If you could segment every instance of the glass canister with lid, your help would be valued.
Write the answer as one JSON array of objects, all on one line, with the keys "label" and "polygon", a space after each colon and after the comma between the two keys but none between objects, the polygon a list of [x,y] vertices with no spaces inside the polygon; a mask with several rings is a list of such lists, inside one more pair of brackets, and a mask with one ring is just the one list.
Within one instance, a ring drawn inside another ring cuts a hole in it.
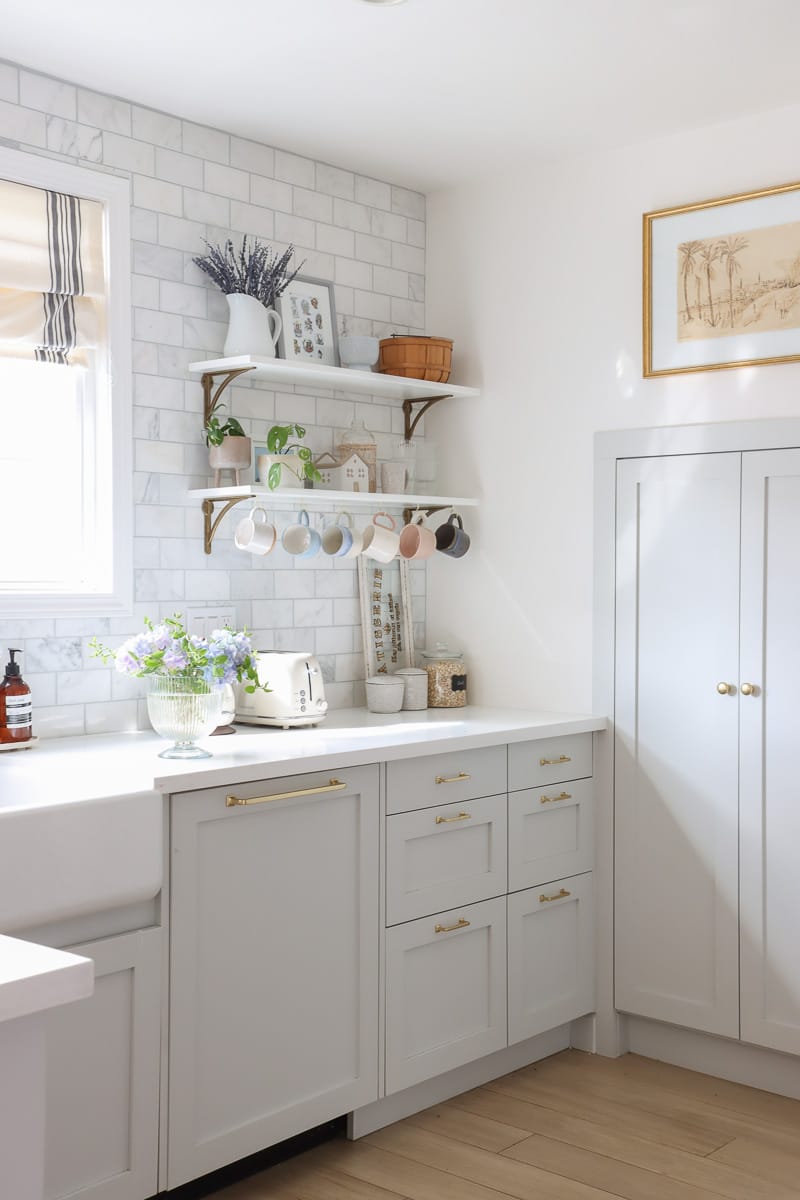
[{"label": "glass canister with lid", "polygon": [[433,649],[421,652],[422,662],[428,676],[428,706],[436,708],[452,708],[465,706],[467,702],[467,671],[463,653],[455,650],[443,643],[437,642]]}]

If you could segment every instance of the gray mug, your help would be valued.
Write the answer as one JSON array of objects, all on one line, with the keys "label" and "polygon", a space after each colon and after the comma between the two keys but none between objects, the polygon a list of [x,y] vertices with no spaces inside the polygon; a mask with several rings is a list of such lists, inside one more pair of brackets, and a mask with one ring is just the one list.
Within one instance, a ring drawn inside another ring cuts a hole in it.
[{"label": "gray mug", "polygon": [[436,532],[436,549],[451,557],[459,558],[466,554],[470,546],[470,537],[464,530],[460,514],[453,513],[443,525],[439,526]]}]

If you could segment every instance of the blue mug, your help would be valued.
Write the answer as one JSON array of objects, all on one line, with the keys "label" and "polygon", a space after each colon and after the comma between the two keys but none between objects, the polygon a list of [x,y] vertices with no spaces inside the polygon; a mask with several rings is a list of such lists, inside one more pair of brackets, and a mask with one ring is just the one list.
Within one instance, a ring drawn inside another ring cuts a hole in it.
[{"label": "blue mug", "polygon": [[453,513],[444,524],[438,527],[435,533],[437,550],[451,557],[459,558],[466,554],[470,546],[470,536],[464,531],[462,520],[459,514]]},{"label": "blue mug", "polygon": [[319,553],[321,542],[319,533],[310,527],[309,515],[306,510],[301,510],[298,516],[298,522],[287,527],[282,536],[282,544],[287,553],[297,558],[311,558]]}]

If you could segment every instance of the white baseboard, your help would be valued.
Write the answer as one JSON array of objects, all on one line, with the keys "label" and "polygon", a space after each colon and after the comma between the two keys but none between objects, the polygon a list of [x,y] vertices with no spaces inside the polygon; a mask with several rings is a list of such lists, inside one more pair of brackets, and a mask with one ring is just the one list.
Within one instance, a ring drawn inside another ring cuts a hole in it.
[{"label": "white baseboard", "polygon": [[800,1058],[776,1051],[636,1017],[627,1017],[627,1047],[631,1052],[703,1073],[800,1100]]},{"label": "white baseboard", "polygon": [[570,1024],[555,1029],[455,1069],[433,1079],[384,1098],[351,1113],[348,1118],[348,1138],[357,1139],[415,1113],[565,1049],[570,1046]]}]

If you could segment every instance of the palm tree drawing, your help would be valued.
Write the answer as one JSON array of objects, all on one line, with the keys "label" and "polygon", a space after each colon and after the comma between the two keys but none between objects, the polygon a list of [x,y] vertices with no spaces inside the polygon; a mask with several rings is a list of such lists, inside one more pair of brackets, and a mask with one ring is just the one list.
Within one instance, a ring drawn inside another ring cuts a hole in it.
[{"label": "palm tree drawing", "polygon": [[703,243],[700,252],[700,256],[706,276],[709,311],[709,322],[713,327],[717,322],[713,307],[713,300],[711,288],[711,282],[713,275],[713,263],[719,260],[721,256],[721,243],[708,241]]},{"label": "palm tree drawing", "polygon": [[725,263],[728,279],[730,324],[733,329],[734,319],[733,284],[734,273],[741,272],[741,265],[738,260],[738,256],[749,244],[745,238],[738,235],[731,235],[722,240],[718,245],[720,259]]},{"label": "palm tree drawing", "polygon": [[688,280],[694,271],[696,256],[702,248],[702,242],[696,240],[684,243],[679,246],[679,252],[681,256],[680,264],[683,286],[685,306],[685,322],[691,321],[691,313],[688,295]]}]

